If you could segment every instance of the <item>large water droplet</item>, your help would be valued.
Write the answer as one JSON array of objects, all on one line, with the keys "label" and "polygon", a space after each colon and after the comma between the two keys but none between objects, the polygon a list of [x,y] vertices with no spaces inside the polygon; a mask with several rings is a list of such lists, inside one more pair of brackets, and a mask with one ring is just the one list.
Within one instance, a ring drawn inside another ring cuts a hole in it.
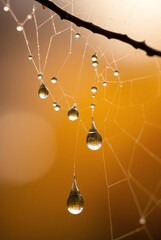
[{"label": "large water droplet", "polygon": [[41,99],[44,99],[48,97],[49,92],[45,85],[42,83],[40,86],[39,91],[38,89],[38,94]]},{"label": "large water droplet", "polygon": [[76,178],[74,175],[73,184],[72,182],[72,187],[71,191],[67,200],[67,207],[68,211],[72,214],[78,214],[82,212],[84,207],[84,201],[82,196],[78,188],[76,180]]},{"label": "large water droplet", "polygon": [[93,118],[92,121],[91,127],[88,134],[86,139],[86,143],[89,149],[94,150],[98,150],[102,145],[102,138],[96,127]]},{"label": "large water droplet", "polygon": [[69,120],[73,121],[77,120],[77,119],[79,115],[78,109],[77,108],[75,103],[74,105],[68,112],[68,116]]}]

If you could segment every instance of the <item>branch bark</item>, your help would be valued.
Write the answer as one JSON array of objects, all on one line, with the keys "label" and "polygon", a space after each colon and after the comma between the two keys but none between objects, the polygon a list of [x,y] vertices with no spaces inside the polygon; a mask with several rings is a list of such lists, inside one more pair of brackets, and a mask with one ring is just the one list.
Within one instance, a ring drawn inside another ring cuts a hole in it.
[{"label": "branch bark", "polygon": [[109,39],[116,39],[129,44],[135,48],[136,49],[140,49],[146,52],[148,56],[152,56],[156,55],[157,56],[161,56],[161,51],[152,48],[145,43],[145,41],[136,41],[129,37],[125,34],[116,33],[102,28],[90,22],[85,21],[65,11],[59,7],[54,3],[49,0],[35,0],[53,11],[59,15],[62,20],[67,20],[75,24],[79,27],[83,27],[93,32],[94,33],[96,33],[106,37]]}]

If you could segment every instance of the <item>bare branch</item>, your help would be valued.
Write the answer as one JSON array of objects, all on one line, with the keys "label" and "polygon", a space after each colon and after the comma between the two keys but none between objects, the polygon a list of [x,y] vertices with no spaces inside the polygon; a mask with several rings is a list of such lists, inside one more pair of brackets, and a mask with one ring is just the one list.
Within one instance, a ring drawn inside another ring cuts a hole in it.
[{"label": "bare branch", "polygon": [[65,11],[52,2],[48,0],[35,0],[53,11],[59,15],[62,20],[65,19],[76,24],[79,27],[83,27],[93,32],[94,33],[96,33],[106,37],[109,39],[116,39],[129,44],[135,48],[137,49],[141,49],[146,52],[148,56],[152,56],[156,55],[157,56],[161,56],[161,51],[154,49],[150,47],[144,41],[138,42],[140,41],[136,41],[127,36],[128,35],[113,32],[102,28],[94,24],[83,20]]}]

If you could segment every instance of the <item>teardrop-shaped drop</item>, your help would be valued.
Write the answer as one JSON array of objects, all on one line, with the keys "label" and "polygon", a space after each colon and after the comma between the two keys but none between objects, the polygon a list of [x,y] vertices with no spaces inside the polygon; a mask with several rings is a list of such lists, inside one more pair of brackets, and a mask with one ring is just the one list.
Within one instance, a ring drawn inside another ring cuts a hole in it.
[{"label": "teardrop-shaped drop", "polygon": [[92,150],[98,150],[102,145],[102,138],[96,127],[93,118],[92,121],[91,127],[87,136],[86,141],[87,147]]},{"label": "teardrop-shaped drop", "polygon": [[76,178],[74,175],[73,184],[72,182],[72,187],[71,191],[67,200],[67,207],[68,211],[72,214],[78,214],[82,212],[84,207],[84,201],[82,196],[78,188]]},{"label": "teardrop-shaped drop", "polygon": [[68,116],[69,120],[74,121],[78,119],[79,114],[78,110],[76,106],[76,104],[74,104],[74,105],[68,112]]},{"label": "teardrop-shaped drop", "polygon": [[44,99],[48,97],[49,92],[45,85],[42,83],[38,91],[38,94],[41,99]]}]

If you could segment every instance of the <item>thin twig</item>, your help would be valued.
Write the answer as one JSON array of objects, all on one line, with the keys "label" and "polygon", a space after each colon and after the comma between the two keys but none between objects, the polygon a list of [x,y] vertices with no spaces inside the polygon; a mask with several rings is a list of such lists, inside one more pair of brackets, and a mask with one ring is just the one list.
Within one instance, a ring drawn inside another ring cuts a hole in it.
[{"label": "thin twig", "polygon": [[156,55],[157,56],[161,56],[161,51],[154,49],[149,46],[144,42],[146,41],[136,41],[129,37],[125,34],[116,33],[102,28],[90,22],[85,21],[65,11],[59,7],[54,3],[48,0],[35,0],[53,11],[59,15],[62,20],[66,19],[67,20],[74,23],[75,24],[79,27],[83,27],[93,32],[94,33],[96,33],[106,37],[109,39],[116,39],[129,44],[135,48],[137,49],[141,49],[146,52],[148,56],[152,56]]}]

